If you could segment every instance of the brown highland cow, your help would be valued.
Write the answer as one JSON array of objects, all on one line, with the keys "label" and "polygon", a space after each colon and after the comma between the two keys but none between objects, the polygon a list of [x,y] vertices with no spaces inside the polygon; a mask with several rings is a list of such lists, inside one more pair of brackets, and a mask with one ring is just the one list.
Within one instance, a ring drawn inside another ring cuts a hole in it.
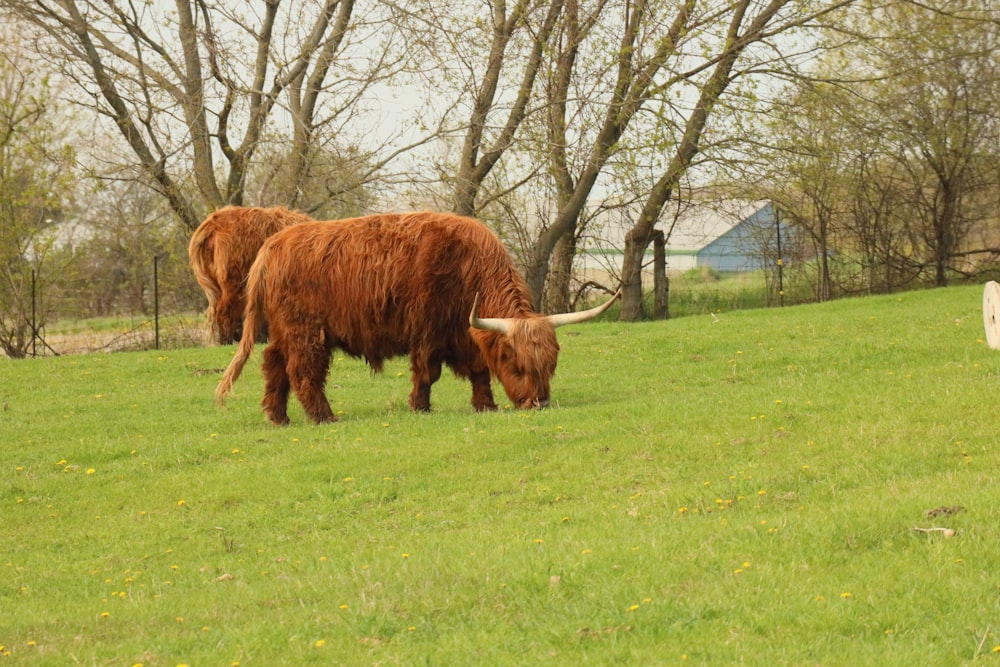
[{"label": "brown highland cow", "polygon": [[246,322],[239,346],[217,389],[216,399],[221,405],[248,360],[266,317],[271,341],[263,355],[264,411],[273,424],[286,424],[288,394],[293,390],[313,422],[337,421],[323,392],[332,350],[339,349],[352,356],[364,358],[378,372],[387,358],[409,354],[412,374],[411,409],[430,410],[430,391],[444,364],[472,383],[472,406],[477,410],[496,410],[490,379],[496,375],[516,408],[546,407],[550,400],[550,380],[555,370],[559,348],[554,328],[594,318],[608,308],[615,298],[589,311],[550,316],[535,314],[526,284],[499,239],[482,222],[450,214],[421,213],[375,215],[329,223],[308,221],[278,232],[264,243],[248,275]]},{"label": "brown highland cow", "polygon": [[280,207],[269,208],[226,206],[210,214],[195,231],[189,243],[189,259],[196,278],[208,298],[208,316],[214,340],[221,344],[235,343],[241,337],[244,306],[244,287],[247,274],[260,247],[268,237],[290,225],[312,219],[306,214]]}]

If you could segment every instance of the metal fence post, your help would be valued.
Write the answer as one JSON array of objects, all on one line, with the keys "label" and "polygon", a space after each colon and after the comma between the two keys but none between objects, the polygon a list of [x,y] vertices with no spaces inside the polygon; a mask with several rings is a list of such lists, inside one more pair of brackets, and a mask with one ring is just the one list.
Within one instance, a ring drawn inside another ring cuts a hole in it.
[{"label": "metal fence post", "polygon": [[158,278],[158,255],[154,255],[154,318],[155,340],[155,349],[160,350],[159,315],[159,301]]}]

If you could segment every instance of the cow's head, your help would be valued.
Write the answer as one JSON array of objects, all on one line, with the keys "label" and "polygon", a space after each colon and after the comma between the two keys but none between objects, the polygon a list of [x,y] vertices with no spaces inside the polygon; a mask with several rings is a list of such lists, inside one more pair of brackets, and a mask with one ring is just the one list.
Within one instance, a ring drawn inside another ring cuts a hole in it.
[{"label": "cow's head", "polygon": [[507,395],[518,409],[544,408],[550,402],[550,381],[555,372],[559,348],[555,333],[556,327],[589,320],[603,313],[619,297],[619,291],[612,299],[598,307],[585,311],[546,316],[533,315],[514,318],[478,318],[478,294],[474,301],[470,317],[470,324],[474,331],[491,332],[501,335],[493,336],[476,335],[476,339],[492,372],[500,381]]},{"label": "cow's head", "polygon": [[242,335],[243,323],[243,304],[242,299],[230,296],[217,301],[214,305],[214,316],[212,320],[213,328],[218,342],[223,345],[238,343]]}]

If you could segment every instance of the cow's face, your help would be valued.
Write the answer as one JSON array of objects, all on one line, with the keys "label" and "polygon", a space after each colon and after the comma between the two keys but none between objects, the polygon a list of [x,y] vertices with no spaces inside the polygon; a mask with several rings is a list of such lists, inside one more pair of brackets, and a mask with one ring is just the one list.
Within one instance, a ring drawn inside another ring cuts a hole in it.
[{"label": "cow's face", "polygon": [[492,372],[500,381],[513,404],[519,409],[545,408],[550,402],[550,383],[556,369],[559,347],[553,326],[543,318],[513,319],[507,333],[488,337],[479,335],[480,344]]}]

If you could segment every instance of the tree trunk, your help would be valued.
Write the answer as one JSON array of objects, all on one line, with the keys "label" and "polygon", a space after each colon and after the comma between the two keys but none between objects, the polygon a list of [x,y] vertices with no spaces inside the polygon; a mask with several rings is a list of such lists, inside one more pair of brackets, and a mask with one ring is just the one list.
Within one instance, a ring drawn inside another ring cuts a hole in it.
[{"label": "tree trunk", "polygon": [[577,246],[575,233],[568,233],[561,237],[555,246],[549,268],[543,305],[543,312],[550,313],[563,313],[571,310],[570,290],[573,271],[573,263]]},{"label": "tree trunk", "polygon": [[669,319],[669,279],[666,273],[666,241],[665,234],[658,230],[653,236],[654,254],[654,294],[653,319]]},{"label": "tree trunk", "polygon": [[622,272],[622,303],[619,319],[623,321],[637,321],[645,317],[642,291],[641,269],[645,250],[649,243],[647,238],[637,239],[634,228],[626,236]]}]

